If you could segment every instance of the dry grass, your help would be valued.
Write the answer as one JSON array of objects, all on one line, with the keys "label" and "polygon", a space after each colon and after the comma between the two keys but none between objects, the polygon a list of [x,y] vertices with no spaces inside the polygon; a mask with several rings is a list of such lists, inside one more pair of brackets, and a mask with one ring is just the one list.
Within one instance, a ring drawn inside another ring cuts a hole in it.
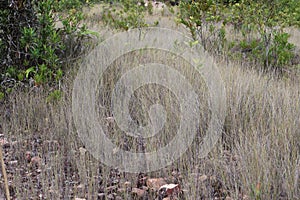
[{"label": "dry grass", "polygon": [[[207,158],[199,159],[197,155],[199,142],[205,131],[206,124],[209,117],[209,111],[206,106],[207,102],[203,101],[201,125],[198,136],[185,154],[171,166],[147,175],[158,177],[168,177],[173,175],[182,186],[185,191],[186,199],[212,199],[217,197],[221,199],[227,196],[236,199],[300,199],[300,96],[299,77],[292,80],[283,80],[271,74],[263,74],[245,67],[245,63],[232,63],[219,59],[218,64],[226,86],[228,106],[227,115],[222,137]],[[72,199],[76,196],[97,199],[97,194],[102,192],[117,179],[120,184],[127,180],[135,183],[138,175],[125,173],[121,175],[93,159],[88,152],[80,154],[80,149],[83,145],[79,140],[73,123],[71,105],[71,97],[74,75],[67,75],[62,84],[63,97],[58,101],[46,103],[47,93],[40,88],[36,88],[29,92],[15,91],[10,97],[7,103],[1,105],[1,131],[10,143],[9,147],[5,148],[7,168],[12,196],[16,199]],[[142,110],[159,98],[160,94],[166,94],[162,100],[166,107],[176,106],[176,101],[172,95],[160,88],[154,87],[140,89],[136,96],[137,108],[133,114],[142,121],[146,119]],[[160,137],[161,143],[157,139],[147,141],[146,150],[152,150],[159,147],[173,137],[172,133],[176,132],[178,118],[171,114],[168,119],[169,125]],[[120,63],[116,62],[107,75],[107,84],[102,91],[102,104],[109,105],[104,101],[110,98],[109,92],[118,75]],[[25,158],[26,151],[33,151],[42,158],[40,171],[35,170]],[[137,141],[127,140],[127,149],[133,151],[139,151]],[[206,87],[200,88],[196,91],[202,94],[203,99],[207,98]],[[124,139],[122,135],[118,134],[115,140],[121,146]],[[129,55],[124,61],[128,62],[137,59],[136,55]],[[124,193],[122,199],[131,199],[128,194]],[[111,127],[111,131],[119,133],[116,127]],[[176,108],[168,111],[177,113]],[[164,60],[165,56],[161,55],[159,59]],[[170,61],[169,66],[175,65]],[[75,75],[76,71],[69,72]]]}]

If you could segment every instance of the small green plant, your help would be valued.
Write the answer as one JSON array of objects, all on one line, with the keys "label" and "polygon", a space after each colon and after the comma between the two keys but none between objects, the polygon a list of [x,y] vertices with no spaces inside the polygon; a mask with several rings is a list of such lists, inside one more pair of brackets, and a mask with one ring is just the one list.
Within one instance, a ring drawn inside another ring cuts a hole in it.
[{"label": "small green plant", "polygon": [[[268,65],[273,66],[277,66],[281,67],[287,65],[291,60],[294,55],[293,51],[295,47],[296,46],[288,42],[288,37],[289,39],[290,35],[286,33],[275,33],[274,36],[274,40],[269,50],[268,59],[271,60],[271,63],[268,63]],[[273,60],[273,64],[272,62]]]},{"label": "small green plant", "polygon": [[[149,3],[147,7],[148,14],[153,15],[153,4],[151,3]],[[144,6],[143,3],[142,6]]]},{"label": "small green plant", "polygon": [[149,14],[151,14],[153,10],[152,5],[147,7],[143,6],[144,2],[139,2],[135,0],[124,0],[117,4],[118,6],[114,5],[113,7],[109,5],[105,8],[103,13],[102,14],[102,18],[105,24],[110,26],[111,27],[122,30],[127,30],[132,28],[136,28],[147,27],[150,25],[146,23],[145,18],[145,12],[149,11]]},{"label": "small green plant", "polygon": [[46,99],[47,102],[50,103],[54,103],[60,100],[62,96],[62,91],[58,90],[55,90],[51,92],[50,93]]},{"label": "small green plant", "polygon": [[258,200],[262,199],[261,196],[261,184],[259,183],[255,184],[257,185],[252,185],[251,188],[251,199]]},{"label": "small green plant", "polygon": [[5,94],[2,92],[0,92],[0,102],[4,100]]}]

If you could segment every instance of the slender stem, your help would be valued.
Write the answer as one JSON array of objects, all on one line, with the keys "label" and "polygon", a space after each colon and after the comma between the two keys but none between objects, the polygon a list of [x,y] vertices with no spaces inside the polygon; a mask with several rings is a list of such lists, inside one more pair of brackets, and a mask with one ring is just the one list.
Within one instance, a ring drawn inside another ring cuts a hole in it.
[{"label": "slender stem", "polygon": [[4,185],[5,189],[6,197],[7,200],[10,200],[10,196],[8,182],[6,173],[5,166],[3,158],[2,146],[0,144],[0,156],[2,171],[3,176],[4,180]]}]

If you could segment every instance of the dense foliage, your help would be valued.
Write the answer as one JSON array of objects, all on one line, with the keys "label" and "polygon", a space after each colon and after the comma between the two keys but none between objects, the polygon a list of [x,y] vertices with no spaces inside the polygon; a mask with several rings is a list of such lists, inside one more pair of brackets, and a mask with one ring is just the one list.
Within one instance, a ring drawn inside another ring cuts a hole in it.
[{"label": "dense foliage", "polygon": [[78,56],[82,51],[84,43],[83,42],[89,32],[87,30],[85,26],[81,24],[83,17],[80,6],[84,3],[78,0],[64,0],[60,1],[54,0],[32,0],[28,1],[18,0],[19,1],[3,0],[0,5],[0,61],[1,65],[0,72],[1,75],[0,80],[2,92],[8,92],[10,88],[20,84],[27,86],[33,85],[52,84],[57,82],[63,77],[63,66],[69,59]]}]

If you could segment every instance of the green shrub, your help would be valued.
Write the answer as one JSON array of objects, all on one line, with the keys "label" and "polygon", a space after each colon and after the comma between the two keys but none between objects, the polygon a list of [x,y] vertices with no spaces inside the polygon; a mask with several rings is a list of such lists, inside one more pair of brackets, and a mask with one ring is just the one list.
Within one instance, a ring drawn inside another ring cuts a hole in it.
[{"label": "green shrub", "polygon": [[145,14],[147,10],[151,15],[152,10],[151,6],[148,6],[148,10],[145,6],[141,6],[143,5],[143,1],[139,0],[123,0],[113,5],[107,5],[104,10],[102,14],[102,19],[105,24],[110,26],[111,27],[122,30],[127,30],[131,28],[135,28],[146,27],[150,25],[146,23],[145,18]]},{"label": "green shrub", "polygon": [[[210,51],[217,49],[217,52],[224,51],[228,51],[228,47],[237,49],[236,46],[232,46],[233,42],[240,46],[241,53],[246,52],[246,56],[251,60],[259,64],[264,71],[273,70],[282,71],[282,68],[291,66],[291,60],[294,56],[294,46],[288,42],[289,35],[283,31],[285,27],[294,26],[299,26],[300,12],[300,8],[296,5],[300,2],[296,0],[289,1],[285,0],[262,0],[218,1],[207,0],[203,1],[180,2],[178,21],[187,27],[192,35],[193,39],[200,41],[204,48]],[[230,42],[226,40],[226,33],[224,27],[232,24],[236,32],[242,34],[242,38],[236,37],[236,41]],[[221,27],[216,24],[220,23],[224,26]]]},{"label": "green shrub", "polygon": [[8,0],[0,6],[0,61],[3,65],[0,70],[1,76],[0,83],[9,78],[14,79],[28,85],[34,79],[34,85],[49,84],[54,84],[62,77],[64,64],[69,58],[77,58],[82,51],[83,42],[91,32],[87,30],[85,25],[81,25],[84,17],[81,11],[81,7],[84,1],[76,0],[29,0],[22,3],[18,4],[19,1],[13,1],[10,5]]},{"label": "green shrub", "polygon": [[293,56],[294,45],[290,44],[288,41],[289,35],[283,31],[286,26],[297,25],[297,22],[293,12],[295,8],[285,0],[269,1],[257,1],[245,0],[238,4],[234,4],[229,11],[232,17],[228,18],[228,21],[234,24],[236,29],[242,31],[244,40],[254,40],[250,37],[252,31],[258,33],[259,45],[258,43],[259,48],[252,48],[252,57],[256,58],[257,62],[262,64],[264,70],[268,70],[273,69],[281,71],[281,69],[289,64]]},{"label": "green shrub", "polygon": [[218,28],[215,24],[219,22],[224,18],[223,11],[226,8],[221,4],[217,4],[215,1],[207,0],[201,1],[181,2],[179,6],[179,11],[178,15],[177,20],[188,28],[194,40],[200,40],[201,44],[203,45],[204,49],[215,47],[214,42],[217,39],[225,40],[225,31],[224,27]]}]

